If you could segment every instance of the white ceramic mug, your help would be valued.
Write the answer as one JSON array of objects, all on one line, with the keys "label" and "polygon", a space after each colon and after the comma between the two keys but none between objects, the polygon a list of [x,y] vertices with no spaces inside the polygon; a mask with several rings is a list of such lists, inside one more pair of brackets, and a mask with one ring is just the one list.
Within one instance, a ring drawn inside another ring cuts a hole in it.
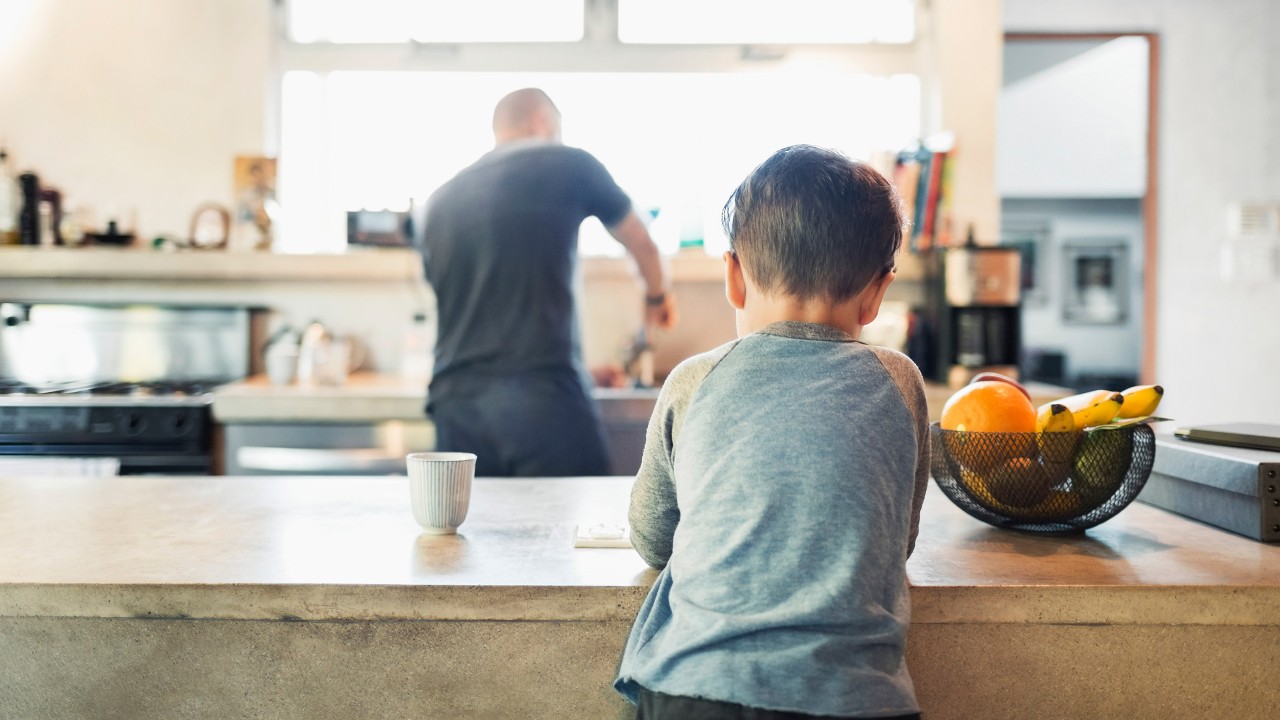
[{"label": "white ceramic mug", "polygon": [[412,510],[415,519],[425,532],[432,534],[454,534],[467,516],[476,459],[475,454],[458,452],[417,452],[406,455]]}]

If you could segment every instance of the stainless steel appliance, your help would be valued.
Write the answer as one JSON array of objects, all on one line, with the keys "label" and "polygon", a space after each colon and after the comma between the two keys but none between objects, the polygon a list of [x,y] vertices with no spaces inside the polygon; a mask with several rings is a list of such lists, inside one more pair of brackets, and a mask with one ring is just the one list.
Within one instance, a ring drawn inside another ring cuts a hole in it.
[{"label": "stainless steel appliance", "polygon": [[127,474],[206,475],[214,472],[208,385],[184,382],[120,383],[75,387],[35,387],[6,381],[0,384],[0,472],[19,474],[54,472],[75,472],[79,474],[102,474],[103,465],[90,466],[69,464],[66,460],[110,459],[111,473]]},{"label": "stainless steel appliance", "polygon": [[248,370],[249,316],[246,308],[180,308],[149,305],[94,306],[47,303],[0,303],[0,472],[74,472],[75,461],[106,459],[86,474],[100,474],[105,466],[121,474],[212,474],[214,459],[210,391],[218,384],[244,377]]}]

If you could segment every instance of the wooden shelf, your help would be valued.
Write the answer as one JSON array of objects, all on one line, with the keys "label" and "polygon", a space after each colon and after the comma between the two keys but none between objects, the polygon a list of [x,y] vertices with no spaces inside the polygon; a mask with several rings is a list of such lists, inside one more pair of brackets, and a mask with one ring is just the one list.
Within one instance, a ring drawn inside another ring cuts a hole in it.
[{"label": "wooden shelf", "polygon": [[263,252],[195,251],[166,252],[143,249],[108,248],[46,248],[0,247],[0,279],[80,279],[141,280],[171,281],[180,280],[289,281],[337,280],[377,282],[415,280],[423,277],[420,256],[411,249],[380,249],[337,254],[279,254]]}]

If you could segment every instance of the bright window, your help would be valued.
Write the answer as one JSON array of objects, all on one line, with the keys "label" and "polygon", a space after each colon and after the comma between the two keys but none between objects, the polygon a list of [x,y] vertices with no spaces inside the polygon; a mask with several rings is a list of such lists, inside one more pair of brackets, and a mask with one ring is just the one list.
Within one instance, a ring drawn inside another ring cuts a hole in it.
[{"label": "bright window", "polygon": [[[503,94],[519,87],[537,86],[546,90],[563,113],[565,143],[589,150],[604,163],[644,217],[654,217],[650,230],[663,250],[672,253],[683,239],[702,237],[709,252],[717,253],[727,245],[719,226],[719,210],[730,192],[753,167],[778,148],[799,142],[831,147],[860,158],[902,147],[920,135],[921,87],[915,75],[880,77],[813,68],[784,66],[770,71],[731,73],[518,73],[454,72],[287,72],[283,81],[280,183],[282,250],[295,252],[340,251],[345,245],[345,212],[357,209],[407,209],[411,199],[420,202],[455,173],[492,148],[491,109]],[[581,249],[586,254],[621,255],[623,249],[593,220],[583,226]]]},{"label": "bright window", "polygon": [[294,42],[375,43],[395,43],[408,41],[453,43],[476,42],[547,42],[580,40],[583,36],[584,20],[583,0],[359,0],[290,0],[288,7],[288,32]]},{"label": "bright window", "polygon": [[915,33],[914,0],[757,0],[618,0],[618,36],[625,43],[771,44],[789,43],[903,43],[912,41]]}]

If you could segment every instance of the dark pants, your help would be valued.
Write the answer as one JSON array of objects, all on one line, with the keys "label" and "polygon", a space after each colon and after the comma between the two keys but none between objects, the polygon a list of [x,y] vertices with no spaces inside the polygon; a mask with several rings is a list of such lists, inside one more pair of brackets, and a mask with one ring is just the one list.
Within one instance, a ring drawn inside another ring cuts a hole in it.
[{"label": "dark pants", "polygon": [[[827,716],[816,716],[798,713],[775,711],[747,707],[730,703],[671,695],[641,690],[639,697],[637,720],[816,720]],[[884,720],[920,720],[919,713],[892,717]]]},{"label": "dark pants", "polygon": [[427,411],[436,428],[436,450],[474,452],[477,456],[476,475],[493,477],[568,476],[611,475],[606,440],[597,407],[576,373],[550,373],[462,379],[456,378],[432,384]]}]

